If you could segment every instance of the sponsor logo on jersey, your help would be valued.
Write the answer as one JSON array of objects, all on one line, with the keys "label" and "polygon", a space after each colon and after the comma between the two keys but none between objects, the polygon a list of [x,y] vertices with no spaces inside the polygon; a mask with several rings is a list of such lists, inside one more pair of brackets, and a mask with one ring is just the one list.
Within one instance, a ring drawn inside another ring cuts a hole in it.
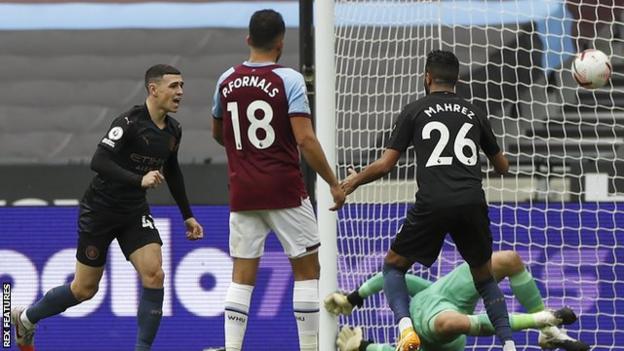
[{"label": "sponsor logo on jersey", "polygon": [[159,169],[165,163],[165,159],[161,158],[142,155],[135,153],[130,153],[130,159],[136,163],[135,168],[136,170],[141,171],[147,172],[152,170]]}]

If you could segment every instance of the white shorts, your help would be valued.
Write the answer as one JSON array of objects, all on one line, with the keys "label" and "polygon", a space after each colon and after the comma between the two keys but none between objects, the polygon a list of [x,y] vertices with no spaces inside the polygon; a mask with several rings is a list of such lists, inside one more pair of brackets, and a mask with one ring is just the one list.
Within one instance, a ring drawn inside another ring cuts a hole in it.
[{"label": "white shorts", "polygon": [[230,256],[238,258],[258,258],[262,256],[264,251],[264,245],[267,235],[272,231],[276,234],[287,256],[294,258],[313,252],[319,246],[320,240],[315,215],[310,201],[306,198],[299,207],[280,209],[231,212],[229,220],[230,236],[229,235]]}]

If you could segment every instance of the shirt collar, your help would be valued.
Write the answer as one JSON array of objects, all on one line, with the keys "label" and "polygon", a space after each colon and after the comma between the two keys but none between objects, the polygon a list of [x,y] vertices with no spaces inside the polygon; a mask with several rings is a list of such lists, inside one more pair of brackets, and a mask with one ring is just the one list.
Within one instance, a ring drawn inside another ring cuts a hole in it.
[{"label": "shirt collar", "polygon": [[243,65],[250,67],[260,67],[274,65],[277,63],[273,62],[269,62],[271,61],[265,62],[252,62],[247,61],[243,62]]}]

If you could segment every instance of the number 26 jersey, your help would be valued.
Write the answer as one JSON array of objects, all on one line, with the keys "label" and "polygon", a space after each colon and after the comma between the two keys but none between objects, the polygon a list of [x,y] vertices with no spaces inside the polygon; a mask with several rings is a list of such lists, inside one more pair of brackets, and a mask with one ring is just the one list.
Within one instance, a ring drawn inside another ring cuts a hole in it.
[{"label": "number 26 jersey", "polygon": [[311,117],[303,76],[295,70],[272,63],[252,63],[246,62],[228,70],[219,78],[214,96],[212,113],[214,118],[222,120],[223,139],[228,161],[230,207],[232,211],[275,209],[296,207],[301,205],[301,200],[307,196],[299,163],[299,153],[290,122],[291,117]]},{"label": "number 26 jersey", "polygon": [[450,92],[434,92],[425,97],[406,105],[396,121],[387,147],[403,152],[412,144],[416,150],[416,175],[419,190],[416,195],[416,207],[430,210],[470,204],[478,204],[486,202],[482,187],[481,164],[479,158],[479,147],[488,156],[495,156],[500,150],[486,115],[466,100]]}]

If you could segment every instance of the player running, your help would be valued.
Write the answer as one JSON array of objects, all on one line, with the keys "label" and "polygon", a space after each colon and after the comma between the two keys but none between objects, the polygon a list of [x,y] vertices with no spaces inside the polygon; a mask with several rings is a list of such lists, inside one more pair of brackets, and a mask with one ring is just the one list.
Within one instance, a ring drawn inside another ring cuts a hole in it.
[{"label": "player running", "polygon": [[418,188],[415,205],[410,209],[402,226],[385,258],[383,270],[384,290],[391,308],[399,325],[400,335],[397,350],[416,350],[420,344],[409,315],[409,297],[405,280],[405,273],[415,261],[429,267],[437,259],[446,234],[450,233],[462,257],[469,264],[476,288],[483,299],[489,317],[495,327],[496,333],[504,345],[503,351],[515,351],[506,305],[502,294],[490,271],[490,259],[492,252],[492,238],[489,226],[488,209],[481,183],[481,163],[479,159],[479,147],[488,156],[497,171],[502,174],[508,171],[508,162],[498,146],[486,115],[464,99],[454,93],[459,71],[459,61],[452,52],[435,50],[427,55],[424,82],[427,96],[405,106],[395,123],[387,148],[381,157],[358,174],[354,170],[343,182],[343,187],[348,195],[359,186],[383,177],[395,166],[401,154],[411,145],[415,147],[417,169],[416,173]]},{"label": "player running", "polygon": [[329,185],[335,204],[332,210],[340,208],[345,200],[345,194],[326,159],[312,126],[304,79],[300,73],[277,64],[284,44],[285,25],[281,15],[273,10],[262,10],[254,13],[250,21],[247,42],[250,47],[249,60],[226,71],[218,80],[213,103],[213,137],[225,147],[228,161],[230,204],[230,254],[233,258],[232,282],[226,294],[225,309],[225,346],[228,351],[241,350],[247,323],[251,297],[266,237],[270,231],[274,231],[291,263],[294,275],[293,307],[298,329],[300,350],[317,351],[319,308],[318,285],[319,274],[318,249],[320,242],[314,211],[306,193],[299,163],[299,150],[308,163]]},{"label": "player running", "polygon": [[[411,299],[410,304],[410,314],[416,328],[420,332],[421,342],[421,351],[464,351],[466,342],[466,335],[475,336],[488,336],[494,334],[494,329],[487,315],[473,315],[479,297],[468,266],[465,262],[433,283],[413,275],[406,275],[405,279]],[[571,338],[563,331],[556,327],[562,324],[570,324],[576,321],[576,316],[570,308],[564,308],[554,311],[545,309],[542,297],[531,274],[525,268],[519,255],[513,251],[503,251],[492,254],[492,273],[497,281],[508,278],[514,295],[529,314],[519,314],[515,313],[510,315],[511,328],[515,331],[532,328],[540,329],[539,344],[544,349],[562,348],[568,351],[587,351],[590,347],[582,342]],[[365,282],[356,290],[347,296],[340,293],[330,294],[325,300],[325,306],[331,313],[349,315],[354,307],[361,307],[366,298],[382,290],[382,274],[377,274]],[[394,347],[363,340],[361,328],[352,329],[345,326],[340,333],[337,341],[340,351],[393,351]]]},{"label": "player running", "polygon": [[50,289],[39,301],[27,309],[19,308],[13,309],[11,314],[18,346],[23,351],[34,351],[34,337],[35,325],[41,320],[61,313],[70,307],[90,299],[95,295],[104,272],[108,249],[113,239],[117,240],[124,255],[133,265],[140,276],[143,287],[137,313],[138,329],[135,351],[150,350],[162,317],[164,271],[162,267],[161,240],[146,201],[146,189],[158,187],[165,180],[183,216],[189,241],[203,238],[203,229],[193,216],[187,197],[182,174],[178,162],[177,156],[181,138],[180,124],[167,114],[177,112],[183,95],[183,81],[180,71],[170,65],[156,65],[146,70],[145,85],[148,95],[144,105],[135,106],[114,120],[109,130],[100,142],[91,162],[91,167],[97,174],[93,179],[80,202],[78,225],[77,261],[73,282]]}]

